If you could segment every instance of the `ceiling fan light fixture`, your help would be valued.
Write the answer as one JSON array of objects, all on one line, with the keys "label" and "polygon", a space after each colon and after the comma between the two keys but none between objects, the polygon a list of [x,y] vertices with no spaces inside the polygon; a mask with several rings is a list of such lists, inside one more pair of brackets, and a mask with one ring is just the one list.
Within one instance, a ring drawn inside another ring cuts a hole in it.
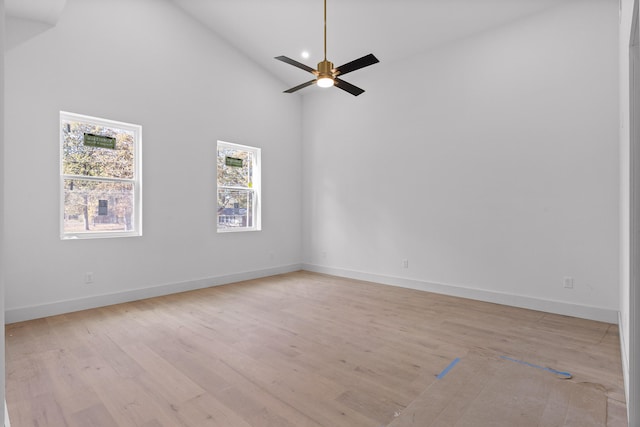
[{"label": "ceiling fan light fixture", "polygon": [[316,82],[319,87],[326,88],[334,86],[334,82],[333,67],[333,63],[325,59],[317,64],[318,69],[318,77]]},{"label": "ceiling fan light fixture", "polygon": [[319,76],[317,80],[317,86],[321,87],[322,88],[326,88],[334,86],[335,83],[332,77],[326,76]]}]

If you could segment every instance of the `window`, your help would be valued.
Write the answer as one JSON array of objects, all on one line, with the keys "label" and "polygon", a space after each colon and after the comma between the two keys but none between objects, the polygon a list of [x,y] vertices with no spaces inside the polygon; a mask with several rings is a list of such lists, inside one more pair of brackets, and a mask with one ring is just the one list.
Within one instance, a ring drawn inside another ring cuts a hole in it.
[{"label": "window", "polygon": [[261,229],[260,212],[260,149],[252,147],[218,141],[217,148],[217,232],[249,231]]},{"label": "window", "polygon": [[142,234],[141,217],[141,126],[74,114],[61,111],[60,115],[61,175],[60,183],[61,193],[61,239],[137,236]]}]

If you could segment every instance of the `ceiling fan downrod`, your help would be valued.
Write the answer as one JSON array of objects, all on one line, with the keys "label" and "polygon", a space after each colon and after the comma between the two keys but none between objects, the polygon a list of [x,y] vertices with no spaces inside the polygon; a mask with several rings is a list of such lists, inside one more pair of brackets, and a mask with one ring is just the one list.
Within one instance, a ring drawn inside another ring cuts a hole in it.
[{"label": "ceiling fan downrod", "polygon": [[317,66],[318,75],[316,83],[319,87],[325,88],[330,87],[335,85],[335,77],[336,77],[334,68],[333,63],[327,60],[327,13],[326,0],[324,0],[324,60],[318,63]]}]

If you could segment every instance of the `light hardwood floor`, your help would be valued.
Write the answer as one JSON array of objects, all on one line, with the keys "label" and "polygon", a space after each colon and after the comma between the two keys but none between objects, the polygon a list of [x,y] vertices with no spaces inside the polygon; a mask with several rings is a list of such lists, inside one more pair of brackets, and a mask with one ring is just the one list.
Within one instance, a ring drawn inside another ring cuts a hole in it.
[{"label": "light hardwood floor", "polygon": [[[273,427],[544,426],[627,426],[617,326],[609,324],[305,272],[295,273],[7,325],[6,329],[7,399],[12,427],[174,426]],[[573,379],[561,379],[545,368],[571,372]]]}]

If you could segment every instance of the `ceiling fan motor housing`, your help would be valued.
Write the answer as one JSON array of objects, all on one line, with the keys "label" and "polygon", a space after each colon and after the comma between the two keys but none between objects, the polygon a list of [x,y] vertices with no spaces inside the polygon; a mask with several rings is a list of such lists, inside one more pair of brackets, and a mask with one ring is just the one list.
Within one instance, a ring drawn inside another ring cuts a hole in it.
[{"label": "ceiling fan motor housing", "polygon": [[318,63],[317,68],[318,66],[318,78],[328,78],[333,79],[334,77],[333,71],[334,67],[333,63],[325,59],[325,60],[322,61]]}]

